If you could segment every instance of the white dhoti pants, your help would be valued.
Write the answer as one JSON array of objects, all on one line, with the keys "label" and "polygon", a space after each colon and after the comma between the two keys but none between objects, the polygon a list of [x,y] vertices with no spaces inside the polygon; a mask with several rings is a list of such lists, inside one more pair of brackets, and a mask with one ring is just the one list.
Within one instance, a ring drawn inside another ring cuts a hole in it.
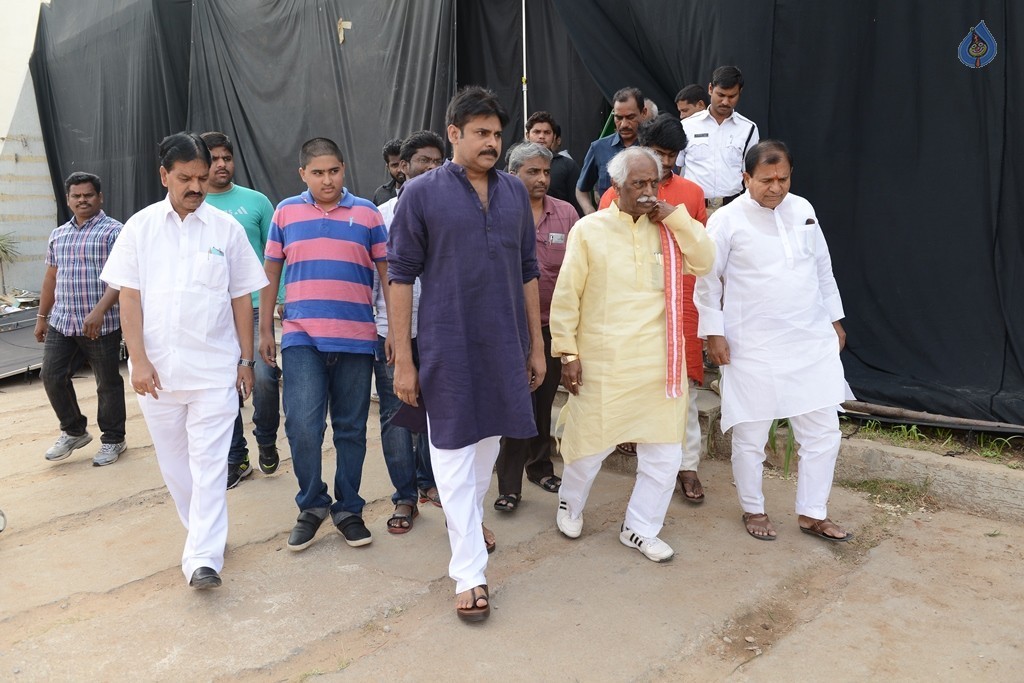
[{"label": "white dhoti pants", "polygon": [[[430,453],[435,482],[443,506],[452,554],[448,573],[456,583],[456,593],[487,583],[485,576],[488,557],[482,531],[483,505],[500,447],[500,436],[492,436],[460,449],[440,449],[430,442]],[[428,440],[429,436],[429,419],[428,415]]]},{"label": "white dhoti pants", "polygon": [[[682,449],[680,443],[637,443],[637,472],[635,485],[626,510],[625,525],[640,535],[649,538],[656,537],[661,531],[675,485],[675,479],[682,455]],[[567,503],[570,516],[578,518],[582,513],[593,484],[604,460],[615,448],[610,449],[566,463],[563,469],[559,498]]]},{"label": "white dhoti pants", "polygon": [[140,407],[153,440],[159,467],[187,535],[182,557],[182,569],[187,582],[198,567],[208,566],[218,572],[222,571],[228,527],[226,495],[227,457],[238,407],[238,394],[234,387],[214,389],[159,391],[159,400],[147,394],[139,397]]},{"label": "white dhoti pants", "polygon": [[[836,461],[841,441],[837,408],[830,407],[787,418],[799,447],[798,482],[795,508],[797,514],[817,519],[827,518],[827,504],[831,489]],[[737,423],[732,428],[732,465],[734,478],[741,506],[744,512],[758,514],[765,512],[762,488],[763,463],[766,457],[765,448],[772,420]]]},{"label": "white dhoti pants", "polygon": [[702,440],[697,403],[695,399],[696,387],[694,380],[689,380],[687,418],[685,429],[685,435],[682,446],[682,460],[678,471],[697,471],[699,465]]}]

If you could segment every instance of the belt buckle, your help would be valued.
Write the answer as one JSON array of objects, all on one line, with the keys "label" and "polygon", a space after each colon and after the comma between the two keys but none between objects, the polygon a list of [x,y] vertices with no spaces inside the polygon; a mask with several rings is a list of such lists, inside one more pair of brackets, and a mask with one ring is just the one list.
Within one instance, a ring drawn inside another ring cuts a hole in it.
[{"label": "belt buckle", "polygon": [[708,208],[718,209],[725,205],[724,204],[725,198],[721,197],[715,197],[708,200]]}]

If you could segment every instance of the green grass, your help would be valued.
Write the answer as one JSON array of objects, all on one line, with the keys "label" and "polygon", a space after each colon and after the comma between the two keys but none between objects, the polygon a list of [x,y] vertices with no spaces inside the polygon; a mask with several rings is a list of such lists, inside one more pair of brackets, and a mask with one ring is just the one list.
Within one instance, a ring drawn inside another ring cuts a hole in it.
[{"label": "green grass", "polygon": [[893,480],[877,479],[838,482],[845,487],[869,494],[875,502],[893,505],[898,505],[905,509],[934,506],[934,502],[928,494],[929,482],[918,485]]}]

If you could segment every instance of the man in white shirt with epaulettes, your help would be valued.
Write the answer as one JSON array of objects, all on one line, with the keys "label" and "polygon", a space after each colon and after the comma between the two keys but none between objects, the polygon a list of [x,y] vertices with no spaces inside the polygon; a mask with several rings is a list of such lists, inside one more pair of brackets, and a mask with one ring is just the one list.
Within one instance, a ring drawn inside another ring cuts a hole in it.
[{"label": "man in white shirt with epaulettes", "polygon": [[743,86],[743,75],[735,66],[722,66],[714,71],[709,86],[711,106],[683,120],[682,125],[687,137],[687,146],[680,152],[677,162],[683,177],[698,184],[704,191],[708,216],[737,197],[743,191],[742,176],[744,158],[748,150],[759,142],[759,132],[755,123],[735,111]]}]

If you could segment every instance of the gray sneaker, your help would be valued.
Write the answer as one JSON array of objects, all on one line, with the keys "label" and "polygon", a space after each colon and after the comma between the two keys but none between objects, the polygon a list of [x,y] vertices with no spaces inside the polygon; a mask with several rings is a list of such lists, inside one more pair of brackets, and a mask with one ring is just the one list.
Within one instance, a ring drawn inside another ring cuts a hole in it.
[{"label": "gray sneaker", "polygon": [[119,455],[126,450],[126,441],[116,443],[103,443],[99,451],[93,460],[93,466],[103,466],[112,464],[118,460]]},{"label": "gray sneaker", "polygon": [[63,432],[53,446],[46,452],[45,459],[49,461],[59,461],[68,457],[73,451],[90,443],[93,437],[87,432],[82,435],[73,436]]}]

